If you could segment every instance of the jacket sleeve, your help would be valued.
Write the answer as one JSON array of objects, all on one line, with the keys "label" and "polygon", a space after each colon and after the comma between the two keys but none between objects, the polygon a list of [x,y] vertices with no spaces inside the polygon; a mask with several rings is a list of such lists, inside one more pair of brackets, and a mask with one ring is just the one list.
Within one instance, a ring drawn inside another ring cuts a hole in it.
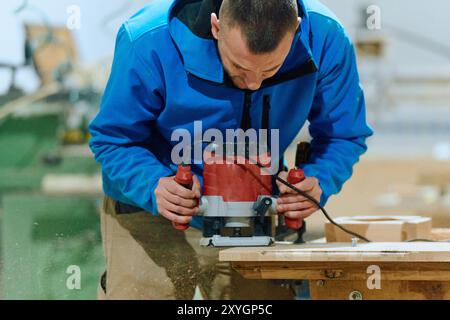
[{"label": "jacket sleeve", "polygon": [[358,162],[360,156],[367,151],[366,138],[374,134],[366,121],[364,94],[359,81],[355,53],[351,42],[341,27],[334,34],[325,41],[325,47],[319,69],[318,82],[312,108],[309,118],[310,126],[309,130],[312,137],[310,163],[304,166],[305,175],[317,177],[323,192],[320,204],[325,205],[330,196],[339,192],[346,181],[351,177],[354,164]]},{"label": "jacket sleeve", "polygon": [[112,70],[101,104],[99,113],[90,125],[89,129],[92,136],[90,146],[97,161],[101,164],[104,183],[104,192],[116,200],[142,208],[148,212],[157,213],[154,191],[160,178],[166,176],[173,175],[172,171],[161,163],[151,151],[142,145],[152,137],[152,131],[156,120],[164,105],[162,94],[164,90],[157,64],[148,59],[142,59],[134,49],[134,45],[130,38],[126,25],[123,25],[118,33]]}]

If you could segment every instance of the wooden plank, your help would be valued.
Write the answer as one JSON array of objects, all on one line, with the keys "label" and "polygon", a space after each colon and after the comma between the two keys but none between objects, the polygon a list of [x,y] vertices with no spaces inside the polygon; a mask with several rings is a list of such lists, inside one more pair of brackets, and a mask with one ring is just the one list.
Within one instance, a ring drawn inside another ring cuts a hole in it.
[{"label": "wooden plank", "polygon": [[59,84],[55,83],[51,83],[41,88],[36,92],[30,94],[12,101],[2,106],[0,110],[0,123],[12,114],[17,110],[21,109],[28,105],[32,104],[47,97],[60,92],[62,88]]},{"label": "wooden plank", "polygon": [[364,300],[446,300],[450,299],[450,282],[432,281],[386,281],[382,282],[381,289],[368,289],[366,281],[319,281],[310,283],[310,291],[312,300],[348,300],[352,297],[359,296]]},{"label": "wooden plank", "polygon": [[273,262],[234,262],[232,267],[244,277],[250,279],[297,279],[320,280],[345,280],[349,281],[362,280],[366,280],[370,275],[367,270],[369,266],[375,265],[379,267],[382,274],[383,280],[394,281],[392,280],[450,281],[450,263],[433,262],[429,263],[422,262],[418,263],[400,262],[391,263],[381,262],[341,262],[337,263],[333,262]]},{"label": "wooden plank", "polygon": [[361,243],[354,247],[347,243],[315,244],[291,245],[275,245],[271,247],[237,248],[222,250],[219,255],[220,261],[229,262],[255,261],[296,262],[320,261],[325,262],[345,262],[358,261],[362,262],[366,261],[404,262],[450,262],[450,243],[412,242],[414,243]]},{"label": "wooden plank", "polygon": [[[450,299],[450,242],[429,242],[361,243],[354,247],[346,243],[325,243],[317,242],[304,245],[278,244],[272,247],[248,248],[234,248],[221,251],[219,255],[220,261],[230,261],[234,269],[247,279],[290,279],[309,280],[311,297],[315,300],[325,300],[329,299],[344,300],[356,297],[368,300],[400,300],[404,299],[419,300],[433,300]],[[381,289],[369,289],[368,282],[373,274],[368,267],[375,265],[380,269]],[[445,238],[449,233],[449,229],[441,229],[432,231],[433,238]]]},{"label": "wooden plank", "polygon": [[[427,239],[434,241],[449,241],[450,239],[450,228],[433,228],[431,231],[430,237]],[[327,242],[325,237],[317,239],[310,241],[308,242],[312,244],[315,243],[325,243]]]},{"label": "wooden plank", "polygon": [[[69,62],[74,63],[77,61],[78,56],[76,50],[74,41],[71,32],[64,26],[51,28],[51,32],[46,26],[28,24],[25,27],[27,41],[29,42],[38,44],[38,46],[33,54],[33,60],[36,70],[40,77],[43,85],[51,84],[54,80],[54,73],[61,65]],[[49,36],[53,37],[52,41],[48,43],[44,41]]]},{"label": "wooden plank", "polygon": [[102,179],[101,175],[92,175],[94,176],[77,174],[49,174],[43,177],[41,188],[43,193],[47,195],[58,196],[76,195],[89,196],[97,196],[102,194]]}]

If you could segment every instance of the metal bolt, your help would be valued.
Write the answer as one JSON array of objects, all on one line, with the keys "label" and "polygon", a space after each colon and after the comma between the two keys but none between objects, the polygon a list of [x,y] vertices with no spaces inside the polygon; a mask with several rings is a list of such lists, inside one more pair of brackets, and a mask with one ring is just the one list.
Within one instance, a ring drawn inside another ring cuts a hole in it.
[{"label": "metal bolt", "polygon": [[352,291],[349,296],[349,300],[363,300],[363,296],[361,292],[357,291]]}]

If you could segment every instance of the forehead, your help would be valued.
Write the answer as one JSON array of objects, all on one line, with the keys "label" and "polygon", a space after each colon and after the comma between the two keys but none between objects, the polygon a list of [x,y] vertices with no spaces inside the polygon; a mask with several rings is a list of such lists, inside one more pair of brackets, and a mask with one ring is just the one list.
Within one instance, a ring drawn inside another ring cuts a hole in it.
[{"label": "forehead", "polygon": [[282,46],[269,53],[259,54],[254,54],[249,50],[244,36],[238,27],[226,27],[222,29],[223,33],[223,37],[221,37],[222,43],[222,48],[226,50],[228,58],[234,62],[246,67],[255,67],[255,65],[259,68],[269,68],[281,63],[283,59],[283,54],[284,52]]}]

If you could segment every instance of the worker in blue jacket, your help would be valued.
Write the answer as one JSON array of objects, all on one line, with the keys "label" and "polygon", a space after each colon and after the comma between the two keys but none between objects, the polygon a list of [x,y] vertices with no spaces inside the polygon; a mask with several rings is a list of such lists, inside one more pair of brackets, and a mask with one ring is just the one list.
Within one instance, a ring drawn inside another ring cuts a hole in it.
[{"label": "worker in blue jacket", "polygon": [[[194,135],[194,121],[202,121],[203,130],[212,129],[261,128],[262,118],[268,115],[270,129],[279,129],[279,148],[282,155],[308,120],[312,138],[310,161],[303,167],[308,178],[296,186],[325,204],[330,196],[339,192],[344,182],[350,178],[353,166],[367,149],[366,140],[373,133],[366,122],[364,94],[360,85],[353,46],[342,25],[329,9],[315,0],[154,0],[123,24],[118,33],[112,70],[99,113],[90,126],[91,137],[90,146],[102,168],[105,197],[102,230],[108,271],[102,277],[100,295],[112,299],[190,299],[194,296],[206,298],[292,299],[292,290],[269,281],[245,281],[227,266],[217,263],[217,250],[198,246],[200,232],[193,227],[184,233],[172,229],[171,222],[201,227],[201,217],[196,217],[201,188],[202,164],[192,165],[196,176],[192,190],[181,187],[173,180],[177,168],[171,159],[171,152],[177,142],[172,140],[172,133],[178,129],[186,129]],[[280,186],[279,212],[290,218],[306,218],[318,210],[314,205]],[[270,109],[264,108],[265,101],[270,101]]]}]

